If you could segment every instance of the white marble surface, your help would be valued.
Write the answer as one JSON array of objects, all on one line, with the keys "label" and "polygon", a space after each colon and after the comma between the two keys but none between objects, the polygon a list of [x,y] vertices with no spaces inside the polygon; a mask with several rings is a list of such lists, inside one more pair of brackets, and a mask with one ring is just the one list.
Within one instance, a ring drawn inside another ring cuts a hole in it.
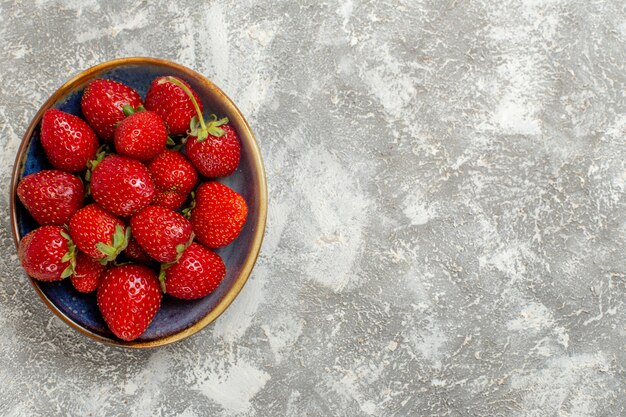
[{"label": "white marble surface", "polygon": [[[303,1],[191,1],[4,0],[0,2],[0,207],[4,220],[0,238],[0,415],[7,416],[418,416],[616,416],[625,414],[626,162],[626,5],[623,1],[549,0]],[[83,337],[58,320],[38,300],[19,267],[8,225],[9,176],[24,129],[44,99],[73,74],[109,58],[138,55],[162,57],[180,62],[207,75],[226,91],[246,114],[259,141],[266,162],[270,202],[266,239],[252,277],[232,307],[213,325],[188,340],[154,351],[130,351],[104,346]]]}]

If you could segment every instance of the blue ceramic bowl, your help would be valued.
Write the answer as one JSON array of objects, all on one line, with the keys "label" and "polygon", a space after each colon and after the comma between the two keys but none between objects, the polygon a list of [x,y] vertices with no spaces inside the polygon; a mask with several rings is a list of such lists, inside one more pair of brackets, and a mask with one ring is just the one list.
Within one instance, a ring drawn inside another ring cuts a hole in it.
[{"label": "blue ceramic bowl", "polygon": [[95,294],[82,294],[74,290],[69,280],[52,283],[41,282],[31,279],[34,289],[48,307],[64,321],[74,328],[95,339],[113,344],[137,348],[164,345],[192,335],[213,321],[227,308],[243,287],[254,265],[262,242],[267,212],[267,195],[265,175],[260,152],[250,128],[243,116],[231,100],[207,78],[183,66],[164,60],[152,58],[124,58],[106,62],[84,71],[59,88],[43,105],[29,125],[18,152],[13,172],[11,191],[11,221],[16,246],[23,236],[38,226],[16,197],[16,187],[22,177],[41,170],[51,168],[43,150],[39,137],[39,126],[43,113],[48,109],[54,107],[66,112],[81,116],[80,101],[84,87],[95,77],[116,80],[132,87],[144,97],[152,81],[158,76],[173,75],[189,82],[203,102],[206,114],[215,113],[220,116],[227,116],[237,131],[241,142],[241,162],[235,174],[219,180],[243,195],[249,207],[248,219],[240,235],[233,243],[217,251],[225,262],[227,270],[225,278],[217,290],[203,299],[187,301],[165,296],[160,310],[145,333],[138,339],[132,342],[125,342],[115,338],[106,325],[97,307]]}]

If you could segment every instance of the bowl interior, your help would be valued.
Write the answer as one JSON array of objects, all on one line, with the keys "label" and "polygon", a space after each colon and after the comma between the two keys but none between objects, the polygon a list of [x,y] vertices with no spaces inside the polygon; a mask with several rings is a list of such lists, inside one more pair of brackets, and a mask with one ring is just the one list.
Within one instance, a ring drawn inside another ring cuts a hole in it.
[{"label": "bowl interior", "polygon": [[[212,113],[228,116],[239,134],[242,144],[241,162],[235,173],[228,177],[218,180],[242,194],[249,206],[248,219],[239,237],[228,246],[217,251],[226,264],[227,272],[224,280],[215,292],[202,299],[191,301],[179,300],[166,295],[163,299],[162,307],[145,333],[134,343],[139,344],[170,337],[185,331],[203,320],[232,291],[238,292],[249,271],[250,257],[256,258],[260,244],[255,238],[259,229],[264,227],[264,213],[263,206],[264,178],[259,178],[259,160],[255,159],[256,145],[244,119],[220,90],[204,81],[201,76],[188,70],[157,63],[129,63],[91,73],[89,77],[80,80],[51,105],[66,112],[81,116],[80,101],[84,87],[91,78],[104,78],[116,80],[132,87],[144,98],[153,79],[163,75],[179,76],[189,82],[201,98],[205,108],[205,115]],[[95,294],[82,294],[74,290],[69,280],[53,283],[32,281],[57,312],[90,335],[118,344],[127,344],[117,340],[107,327],[97,307]],[[38,171],[51,168],[46,158],[39,136],[39,126],[36,127],[18,168],[21,172],[19,178]],[[16,198],[16,219],[20,238],[38,226]]]}]

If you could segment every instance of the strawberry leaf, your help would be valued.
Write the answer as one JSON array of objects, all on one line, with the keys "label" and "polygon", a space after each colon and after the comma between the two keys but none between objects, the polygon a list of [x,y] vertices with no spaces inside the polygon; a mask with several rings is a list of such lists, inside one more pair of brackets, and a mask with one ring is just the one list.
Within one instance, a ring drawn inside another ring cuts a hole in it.
[{"label": "strawberry leaf", "polygon": [[66,268],[65,268],[61,275],[61,278],[64,279],[71,276],[74,272],[74,269],[71,264]]},{"label": "strawberry leaf", "polygon": [[190,136],[194,136],[197,137],[199,142],[200,142],[207,138],[208,137],[208,133],[206,129],[207,128],[202,126],[204,125],[201,125],[197,116],[193,116],[193,117],[190,122],[190,129],[188,133]]},{"label": "strawberry leaf", "polygon": [[166,293],[166,282],[165,284],[166,278],[166,269],[169,268],[170,264],[161,264],[160,272],[158,277],[161,289],[164,294]]},{"label": "strawberry leaf", "polygon": [[102,242],[97,242],[96,247],[101,253],[107,257],[107,258],[112,256],[114,257],[116,251],[114,247],[110,245],[108,245]]},{"label": "strawberry leaf", "polygon": [[193,190],[191,193],[191,200],[190,206],[182,210],[182,212],[183,216],[189,219],[191,215],[191,211],[195,208],[196,204],[195,196],[195,192]]},{"label": "strawberry leaf", "polygon": [[61,259],[62,262],[68,262],[71,264],[65,269],[71,268],[71,273],[75,270],[76,264],[76,247],[70,236],[64,230],[60,232],[61,236],[67,240],[68,248],[68,252],[65,253]]},{"label": "strawberry leaf", "polygon": [[122,243],[124,239],[124,232],[120,225],[116,225],[115,232],[113,236],[113,248],[118,248]]},{"label": "strawberry leaf", "polygon": [[125,238],[126,244],[125,244],[123,249],[125,249],[127,247],[129,240],[130,242],[131,236],[131,228],[129,227],[127,227],[125,231]]},{"label": "strawberry leaf", "polygon": [[105,257],[100,260],[101,264],[105,264],[108,262],[114,261],[119,254],[127,247],[131,232],[130,228],[125,228],[118,224],[116,226],[111,245],[106,244],[102,242],[97,242],[96,247]]},{"label": "strawberry leaf", "polygon": [[[104,144],[98,149],[96,154],[96,158],[87,162],[87,169],[85,173],[85,180],[88,184],[91,179],[92,173],[103,159],[111,153],[108,147],[108,145]],[[89,195],[89,192],[86,194]]]},{"label": "strawberry leaf", "polygon": [[[225,131],[219,127],[229,122],[229,119],[226,117],[218,120],[216,115],[212,114],[205,129],[205,132],[198,132],[198,142],[201,142],[208,138],[209,134],[215,137],[220,137],[225,135]],[[207,132],[206,136],[199,134]]]}]

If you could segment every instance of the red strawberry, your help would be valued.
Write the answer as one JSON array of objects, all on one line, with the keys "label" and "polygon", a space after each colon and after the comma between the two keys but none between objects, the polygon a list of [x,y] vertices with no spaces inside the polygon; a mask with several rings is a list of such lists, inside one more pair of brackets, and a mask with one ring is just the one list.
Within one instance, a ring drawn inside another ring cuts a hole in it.
[{"label": "red strawberry", "polygon": [[186,200],[187,196],[180,194],[176,192],[168,192],[156,191],[155,195],[151,204],[154,205],[170,209],[171,210],[176,210],[181,207]]},{"label": "red strawberry", "polygon": [[225,266],[220,256],[199,244],[192,243],[183,253],[179,261],[175,264],[164,269],[159,278],[164,281],[164,292],[174,297],[184,299],[195,299],[204,297],[214,291],[223,279],[226,272]]},{"label": "red strawberry", "polygon": [[158,278],[155,272],[146,266],[129,264],[111,268],[103,274],[102,281],[97,292],[97,302],[102,315],[110,330],[119,338],[126,341],[131,341],[141,336],[148,327],[160,307],[162,296],[159,286]]},{"label": "red strawberry", "polygon": [[29,276],[42,281],[58,281],[69,276],[73,273],[74,255],[74,247],[64,229],[58,226],[44,226],[32,231],[22,238],[19,244],[18,256],[22,265]]},{"label": "red strawberry", "polygon": [[143,250],[134,237],[131,237],[126,248],[124,252],[127,258],[131,260],[136,262],[143,263],[151,261],[150,256]]},{"label": "red strawberry", "polygon": [[192,238],[192,227],[190,221],[178,213],[169,209],[157,206],[149,206],[141,211],[131,218],[130,223],[133,235],[141,247],[154,259],[160,262],[169,263],[176,261],[180,255],[188,245]]},{"label": "red strawberry", "polygon": [[83,120],[76,116],[53,108],[46,111],[43,116],[41,126],[41,142],[48,159],[54,168],[73,173],[86,169],[87,162],[95,157],[96,152],[99,146],[97,137],[92,129]]},{"label": "red strawberry", "polygon": [[185,146],[186,154],[201,174],[207,177],[223,177],[232,174],[236,169],[239,163],[241,150],[238,136],[234,128],[228,124],[227,118],[218,121],[213,114],[214,120],[210,121],[207,129],[209,133],[205,139],[201,139],[202,135],[189,137]]},{"label": "red strawberry", "polygon": [[148,169],[154,181],[157,192],[152,204],[157,205],[175,210],[180,207],[196,184],[198,177],[196,170],[186,157],[180,153],[172,150],[165,150],[147,164]]},{"label": "red strawberry", "polygon": [[106,141],[113,141],[115,126],[125,118],[123,107],[127,105],[135,109],[142,105],[141,98],[137,92],[131,88],[125,85],[115,81],[103,79],[93,79],[85,89],[81,101],[81,106],[84,117],[99,136]]},{"label": "red strawberry", "polygon": [[[197,114],[194,104],[184,89],[187,89],[193,96],[199,108],[199,112],[202,113],[202,104],[197,94],[191,88],[188,83],[178,78],[172,77],[159,77],[153,81],[147,94],[145,106],[147,110],[156,112],[165,122],[169,129],[171,135],[185,134],[189,128],[191,119]],[[178,83],[167,82],[165,81],[175,79]]]},{"label": "red strawberry", "polygon": [[[146,161],[151,159],[164,150],[167,142],[167,129],[163,121],[156,113],[149,111],[142,111],[131,114],[121,122],[115,131],[114,136],[115,148],[119,154],[140,160],[141,161]],[[131,112],[132,110],[129,106],[125,112]]]},{"label": "red strawberry", "polygon": [[88,293],[96,290],[100,282],[103,273],[106,269],[106,266],[82,252],[78,251],[76,255],[76,263],[73,274],[70,277],[71,282],[76,290],[83,293]]},{"label": "red strawberry", "polygon": [[55,170],[44,170],[24,177],[20,182],[17,188],[17,194],[20,200],[35,220],[41,225],[64,225],[68,223],[72,215],[83,205],[84,192],[83,184],[79,178],[66,172]]},{"label": "red strawberry", "polygon": [[82,251],[91,257],[105,263],[114,260],[120,252],[124,250],[130,237],[130,229],[125,227],[123,222],[116,217],[108,213],[95,204],[90,204],[79,210],[73,216],[70,221],[69,228],[70,235],[75,245]]},{"label": "red strawberry", "polygon": [[240,233],[246,220],[248,209],[246,202],[241,195],[223,184],[216,182],[207,182],[200,185],[196,191],[195,206],[191,212],[191,221],[197,240],[210,248],[222,247],[232,242]]},{"label": "red strawberry", "polygon": [[101,207],[113,214],[124,217],[132,215],[150,204],[154,195],[154,184],[145,165],[136,160],[118,155],[110,155],[97,164],[91,175],[91,192],[94,199]]}]

